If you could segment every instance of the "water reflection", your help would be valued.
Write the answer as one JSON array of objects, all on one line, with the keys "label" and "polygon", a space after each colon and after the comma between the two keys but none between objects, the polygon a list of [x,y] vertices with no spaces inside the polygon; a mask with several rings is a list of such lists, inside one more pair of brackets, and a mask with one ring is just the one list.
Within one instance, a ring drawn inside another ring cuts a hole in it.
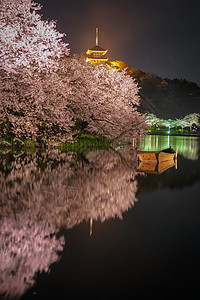
[{"label": "water reflection", "polygon": [[52,228],[42,222],[34,223],[21,214],[14,217],[12,215],[2,218],[0,222],[0,294],[5,296],[7,298],[16,299],[21,296],[24,292],[34,284],[34,276],[37,272],[48,271],[51,264],[58,260],[58,251],[62,251],[64,242],[62,238],[56,240],[55,235],[52,235]]},{"label": "water reflection", "polygon": [[[179,147],[178,170],[172,167],[160,175],[150,174],[143,176],[138,176],[136,151],[131,148],[127,147],[119,151],[95,151],[83,154],[71,153],[62,153],[57,150],[27,154],[23,152],[18,153],[10,151],[0,152],[0,294],[6,294],[16,298],[24,293],[28,288],[34,284],[34,275],[38,272],[49,271],[51,264],[57,261],[64,246],[64,241],[62,235],[58,240],[55,235],[63,228],[70,229],[84,220],[88,221],[88,234],[92,232],[92,225],[95,220],[105,221],[110,218],[122,218],[122,214],[134,205],[137,200],[137,193],[143,193],[166,187],[175,188],[180,188],[187,185],[191,185],[196,181],[200,180],[200,160],[189,160],[182,156],[193,159],[198,158],[199,140],[194,138],[194,150],[191,137],[170,137],[169,144],[165,144],[169,137],[160,137],[150,136],[140,140],[137,148],[152,150],[166,148],[170,145],[174,148]],[[181,148],[182,143],[187,146]],[[146,146],[149,140],[150,146]]]},{"label": "water reflection", "polygon": [[108,151],[96,151],[85,154],[61,153],[55,150],[29,155],[22,153],[1,153],[0,158],[0,232],[0,293],[15,297],[19,296],[34,283],[34,274],[39,271],[48,271],[50,265],[59,259],[57,252],[63,249],[64,242],[62,237],[57,240],[54,235],[63,227],[70,228],[85,220],[95,220],[100,219],[103,223],[107,218],[122,217],[122,213],[134,205],[136,198],[137,187],[136,172],[137,165],[136,154],[132,149],[128,148],[122,152]]},{"label": "water reflection", "polygon": [[171,136],[151,135],[147,135],[149,136],[141,137],[137,142],[137,146],[140,150],[151,151],[165,149],[170,147],[171,145],[173,149],[179,148],[178,149],[178,154],[181,155],[186,158],[192,160],[196,160],[199,158],[200,146],[200,141],[198,137],[188,136]]},{"label": "water reflection", "polygon": [[176,167],[174,168],[177,169],[177,160],[175,160],[175,163],[173,160],[169,160],[167,161],[158,161],[160,162],[154,161],[143,161],[138,163],[138,166],[137,171],[140,172],[148,173],[153,174],[161,174],[170,168]]}]

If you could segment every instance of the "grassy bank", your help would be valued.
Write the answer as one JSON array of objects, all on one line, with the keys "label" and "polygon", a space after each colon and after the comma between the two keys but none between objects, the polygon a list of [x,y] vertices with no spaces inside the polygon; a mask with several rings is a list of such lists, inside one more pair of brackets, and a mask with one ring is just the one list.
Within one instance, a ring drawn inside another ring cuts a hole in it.
[{"label": "grassy bank", "polygon": [[0,149],[4,150],[9,148],[13,148],[23,150],[34,151],[34,149],[58,149],[65,152],[82,152],[88,150],[109,149],[110,147],[110,141],[107,139],[100,137],[88,135],[81,135],[74,141],[70,141],[57,143],[56,147],[49,140],[49,144],[37,143],[36,143],[32,140],[28,140],[16,138],[12,136],[6,135],[8,136],[1,137],[0,140]]},{"label": "grassy bank", "polygon": [[181,129],[177,130],[179,129],[167,128],[152,128],[148,130],[148,134],[159,135],[169,135],[186,136],[200,136],[200,131],[198,130]]}]

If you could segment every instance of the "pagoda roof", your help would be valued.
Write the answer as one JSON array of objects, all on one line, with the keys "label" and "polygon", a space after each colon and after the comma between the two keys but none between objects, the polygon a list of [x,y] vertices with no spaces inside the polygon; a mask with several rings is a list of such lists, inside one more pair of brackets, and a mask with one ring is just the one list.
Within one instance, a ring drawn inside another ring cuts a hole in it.
[{"label": "pagoda roof", "polygon": [[108,60],[108,58],[104,57],[96,58],[98,57],[86,57],[86,62],[96,63],[99,62],[107,62]]},{"label": "pagoda roof", "polygon": [[91,59],[96,59],[94,60],[103,59],[108,59],[105,55],[101,56],[97,56],[89,55],[87,57]]},{"label": "pagoda roof", "polygon": [[95,46],[89,49],[89,50],[94,51],[105,51],[107,50],[102,48],[102,47],[95,45]]}]

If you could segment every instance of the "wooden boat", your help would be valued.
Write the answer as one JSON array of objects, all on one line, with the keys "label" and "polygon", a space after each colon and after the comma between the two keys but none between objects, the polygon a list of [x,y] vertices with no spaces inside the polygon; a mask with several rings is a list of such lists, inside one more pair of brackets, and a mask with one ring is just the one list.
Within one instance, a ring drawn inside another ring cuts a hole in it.
[{"label": "wooden boat", "polygon": [[145,151],[137,150],[137,154],[138,160],[142,162],[143,161],[154,161],[158,162],[165,161],[175,161],[177,157],[177,148],[175,152],[171,147],[160,151]]},{"label": "wooden boat", "polygon": [[137,170],[139,172],[149,173],[156,174],[160,174],[167,170],[168,169],[174,167],[177,169],[177,161],[175,162],[172,160],[168,160],[164,161],[158,161],[160,162],[154,161],[143,161],[139,162]]}]

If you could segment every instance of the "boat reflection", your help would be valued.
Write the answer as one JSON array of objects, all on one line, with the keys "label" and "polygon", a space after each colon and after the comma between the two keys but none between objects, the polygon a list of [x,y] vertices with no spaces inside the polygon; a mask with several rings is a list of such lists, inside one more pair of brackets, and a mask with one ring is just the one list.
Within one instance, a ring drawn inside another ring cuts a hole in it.
[{"label": "boat reflection", "polygon": [[171,160],[167,161],[158,161],[160,162],[154,161],[143,161],[138,163],[137,171],[140,172],[155,174],[161,174],[170,168],[175,167],[176,170],[177,168],[177,160],[175,160],[175,162]]}]

